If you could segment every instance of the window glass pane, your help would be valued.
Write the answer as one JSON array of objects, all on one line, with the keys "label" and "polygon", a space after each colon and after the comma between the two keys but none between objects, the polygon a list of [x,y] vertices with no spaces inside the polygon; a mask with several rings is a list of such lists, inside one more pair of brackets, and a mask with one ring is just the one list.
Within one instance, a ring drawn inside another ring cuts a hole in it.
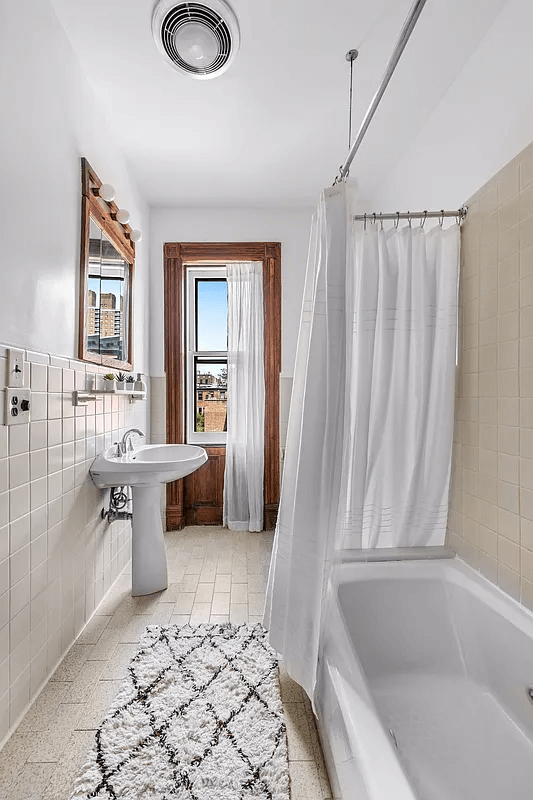
[{"label": "window glass pane", "polygon": [[216,351],[227,351],[227,283],[225,279],[196,279],[196,329],[197,339],[196,348],[199,352],[203,350]]},{"label": "window glass pane", "polygon": [[127,336],[125,311],[127,303],[125,292],[129,274],[129,266],[109,240],[103,234],[102,240],[100,299],[100,353],[108,357],[125,360],[127,352]]},{"label": "window glass pane", "polygon": [[227,399],[227,360],[221,359],[214,361],[209,361],[196,357],[195,362],[195,409],[196,413],[194,428],[195,432],[223,432],[227,430],[227,419],[226,415]]},{"label": "window glass pane", "polygon": [[91,218],[90,223],[87,292],[87,342],[89,351],[119,360],[126,360],[128,352],[128,295],[130,267],[105,234]]}]

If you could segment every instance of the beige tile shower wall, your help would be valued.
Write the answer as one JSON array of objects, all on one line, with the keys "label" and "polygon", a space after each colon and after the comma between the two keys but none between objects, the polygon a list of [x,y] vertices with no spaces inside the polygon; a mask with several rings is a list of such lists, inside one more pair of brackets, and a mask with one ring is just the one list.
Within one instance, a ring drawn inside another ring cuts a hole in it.
[{"label": "beige tile shower wall", "polygon": [[0,743],[8,733],[81,630],[130,558],[131,523],[118,522],[108,525],[100,516],[108,494],[96,489],[89,475],[89,467],[97,453],[119,439],[128,427],[137,427],[146,432],[147,417],[146,400],[132,404],[125,396],[109,395],[84,407],[73,407],[72,390],[88,388],[94,373],[110,371],[42,353],[26,352],[25,385],[31,388],[31,420],[29,424],[4,427],[5,346],[0,345]]},{"label": "beige tile shower wall", "polygon": [[460,346],[452,484],[447,540],[458,554],[514,598],[533,610],[533,145],[530,145],[490,181],[467,204],[470,210],[462,229]]}]

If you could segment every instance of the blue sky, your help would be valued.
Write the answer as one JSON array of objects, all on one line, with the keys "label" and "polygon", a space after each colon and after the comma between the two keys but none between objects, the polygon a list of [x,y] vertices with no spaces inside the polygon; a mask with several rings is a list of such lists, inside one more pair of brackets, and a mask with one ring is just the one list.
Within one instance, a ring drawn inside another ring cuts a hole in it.
[{"label": "blue sky", "polygon": [[225,280],[219,281],[198,281],[198,350],[227,350],[227,284]]}]

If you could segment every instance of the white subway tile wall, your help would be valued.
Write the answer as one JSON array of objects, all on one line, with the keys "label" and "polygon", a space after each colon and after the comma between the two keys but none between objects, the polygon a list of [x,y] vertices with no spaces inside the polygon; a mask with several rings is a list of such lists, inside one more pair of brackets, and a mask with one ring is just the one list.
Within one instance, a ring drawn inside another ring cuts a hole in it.
[{"label": "white subway tile wall", "polygon": [[462,230],[459,355],[451,497],[448,523],[447,542],[461,557],[511,596],[533,611],[533,143],[508,164],[468,201],[468,215]]},{"label": "white subway tile wall", "polygon": [[129,427],[138,427],[148,434],[149,415],[146,401],[130,403],[128,396],[104,395],[86,407],[73,407],[72,390],[90,387],[96,376],[110,370],[42,353],[26,351],[25,385],[31,389],[31,419],[29,424],[4,427],[4,393],[6,374],[6,346],[0,344],[0,742],[7,736],[82,629],[130,559],[131,525],[124,522],[109,524],[101,520],[101,511],[107,500],[107,493],[96,489],[89,476],[89,467],[96,454],[119,439]]}]

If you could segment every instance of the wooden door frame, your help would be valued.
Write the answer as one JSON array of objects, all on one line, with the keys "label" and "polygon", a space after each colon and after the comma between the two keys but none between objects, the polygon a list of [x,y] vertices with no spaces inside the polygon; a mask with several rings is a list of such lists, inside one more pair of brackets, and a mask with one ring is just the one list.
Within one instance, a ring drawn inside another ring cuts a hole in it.
[{"label": "wooden door frame", "polygon": [[[234,261],[262,261],[263,267],[265,413],[265,461],[264,480],[265,530],[274,529],[279,501],[279,379],[281,366],[281,243],[234,242],[230,243],[164,243],[165,364],[166,378],[166,443],[184,443],[185,439],[185,339],[183,325],[185,289],[185,265],[213,264]],[[182,528],[184,523],[183,492],[183,479],[167,485],[166,525],[168,530]]]}]

